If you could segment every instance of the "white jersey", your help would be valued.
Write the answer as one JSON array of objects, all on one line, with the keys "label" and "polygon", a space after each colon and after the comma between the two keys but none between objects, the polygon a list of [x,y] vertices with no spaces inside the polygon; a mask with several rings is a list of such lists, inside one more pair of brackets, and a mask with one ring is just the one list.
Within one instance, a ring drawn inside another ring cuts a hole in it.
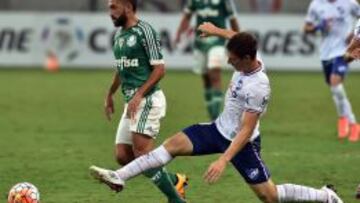
[{"label": "white jersey", "polygon": [[[267,104],[270,97],[270,87],[269,80],[266,74],[263,65],[258,69],[252,73],[247,74],[240,72],[235,71],[233,75],[229,86],[225,96],[224,110],[216,120],[215,123],[219,131],[226,139],[231,140],[235,137],[240,130],[242,123],[241,123],[244,112],[258,112],[262,114],[266,111]],[[252,141],[259,136],[259,123],[257,123],[252,135],[250,141]]]},{"label": "white jersey", "polygon": [[350,33],[352,29],[355,16],[360,16],[360,6],[356,0],[336,0],[333,2],[329,2],[329,0],[313,0],[310,5],[307,14],[305,22],[312,24],[316,26],[325,21],[329,22],[330,26],[330,31],[327,33],[323,33],[323,37],[320,49],[320,56],[321,60],[329,60],[336,57],[344,55],[346,50],[347,45],[346,40]]}]

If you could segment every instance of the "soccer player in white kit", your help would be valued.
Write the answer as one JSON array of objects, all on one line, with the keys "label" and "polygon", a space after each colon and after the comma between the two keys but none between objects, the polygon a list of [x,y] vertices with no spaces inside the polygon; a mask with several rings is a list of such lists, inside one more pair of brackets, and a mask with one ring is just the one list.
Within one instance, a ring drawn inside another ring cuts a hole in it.
[{"label": "soccer player in white kit", "polygon": [[268,203],[283,202],[306,202],[304,201],[331,203],[343,203],[333,190],[325,186],[320,189],[291,184],[275,185],[270,178],[270,174],[260,155],[260,144],[259,119],[266,109],[271,93],[269,80],[264,70],[264,64],[257,59],[257,41],[253,35],[245,32],[237,33],[233,31],[219,28],[210,23],[200,25],[199,30],[206,36],[215,35],[230,39],[226,47],[228,52],[228,63],[234,67],[235,71],[226,93],[224,110],[213,123],[192,125],[179,132],[167,140],[159,147],[153,151],[136,159],[116,172],[94,166],[90,167],[91,175],[110,186],[112,190],[120,191],[128,179],[138,175],[145,170],[165,165],[178,156],[194,156],[221,153],[220,157],[210,165],[204,177],[207,182],[213,183],[218,180],[230,161],[262,202]]},{"label": "soccer player in white kit", "polygon": [[353,17],[360,17],[360,6],[356,0],[313,0],[308,9],[304,31],[307,33],[311,33],[320,32],[322,35],[322,41],[320,49],[320,58],[322,62],[323,69],[325,76],[326,82],[330,87],[333,99],[335,103],[339,118],[338,121],[338,137],[341,139],[348,137],[349,140],[354,142],[359,140],[360,126],[357,122],[350,103],[344,88],[343,83],[345,76],[348,71],[348,62],[345,55],[347,45],[352,36]]}]

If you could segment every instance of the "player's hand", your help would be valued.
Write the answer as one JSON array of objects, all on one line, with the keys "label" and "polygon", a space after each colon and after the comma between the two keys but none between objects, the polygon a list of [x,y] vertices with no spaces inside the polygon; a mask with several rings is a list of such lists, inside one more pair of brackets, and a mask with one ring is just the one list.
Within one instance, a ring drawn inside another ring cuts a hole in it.
[{"label": "player's hand", "polygon": [[223,158],[221,156],[220,158],[211,164],[208,169],[204,175],[204,180],[210,184],[215,183],[221,176],[226,167],[228,162]]},{"label": "player's hand", "polygon": [[209,22],[205,22],[201,24],[198,28],[199,31],[201,31],[200,37],[206,37],[216,35],[218,28],[219,27],[217,27],[211,23]]},{"label": "player's hand", "polygon": [[328,19],[323,19],[323,21],[322,19],[316,29],[320,30],[322,33],[326,35],[331,31],[332,27],[332,21]]},{"label": "player's hand", "polygon": [[106,96],[105,100],[104,109],[105,115],[108,120],[111,121],[112,116],[115,110],[114,108],[114,104],[113,99],[111,95],[107,95],[109,96]]},{"label": "player's hand", "polygon": [[127,109],[127,116],[132,120],[136,119],[135,118],[136,113],[143,97],[142,95],[135,93],[135,94],[131,100],[129,101]]}]

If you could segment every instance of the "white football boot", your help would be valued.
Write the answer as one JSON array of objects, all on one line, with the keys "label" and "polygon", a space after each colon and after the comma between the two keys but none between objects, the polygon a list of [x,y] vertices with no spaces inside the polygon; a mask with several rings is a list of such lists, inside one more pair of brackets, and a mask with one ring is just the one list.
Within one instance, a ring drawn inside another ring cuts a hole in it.
[{"label": "white football boot", "polygon": [[91,176],[103,183],[104,183],[110,187],[113,190],[117,192],[120,192],[123,188],[125,184],[125,183],[119,176],[116,172],[111,170],[105,169],[96,166],[92,166],[89,168]]},{"label": "white football boot", "polygon": [[336,193],[333,186],[331,185],[325,185],[327,186],[323,186],[321,189],[328,193],[328,199],[326,203],[343,203],[343,201],[341,199]]}]

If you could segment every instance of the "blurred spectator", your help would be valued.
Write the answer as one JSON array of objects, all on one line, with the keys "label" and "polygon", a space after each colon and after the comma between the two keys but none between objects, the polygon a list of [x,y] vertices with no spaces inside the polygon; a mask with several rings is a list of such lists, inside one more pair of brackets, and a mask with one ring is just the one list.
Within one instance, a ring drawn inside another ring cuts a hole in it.
[{"label": "blurred spectator", "polygon": [[178,0],[178,4],[182,10],[184,8],[187,2],[187,0]]},{"label": "blurred spectator", "polygon": [[252,10],[252,11],[260,13],[276,13],[280,11],[282,7],[282,0],[249,0],[250,2],[250,6]]},{"label": "blurred spectator", "polygon": [[140,1],[139,2],[139,8],[143,10],[148,10],[164,12],[170,12],[174,9],[171,8],[169,3],[166,3],[166,1],[160,0],[142,0]]}]

